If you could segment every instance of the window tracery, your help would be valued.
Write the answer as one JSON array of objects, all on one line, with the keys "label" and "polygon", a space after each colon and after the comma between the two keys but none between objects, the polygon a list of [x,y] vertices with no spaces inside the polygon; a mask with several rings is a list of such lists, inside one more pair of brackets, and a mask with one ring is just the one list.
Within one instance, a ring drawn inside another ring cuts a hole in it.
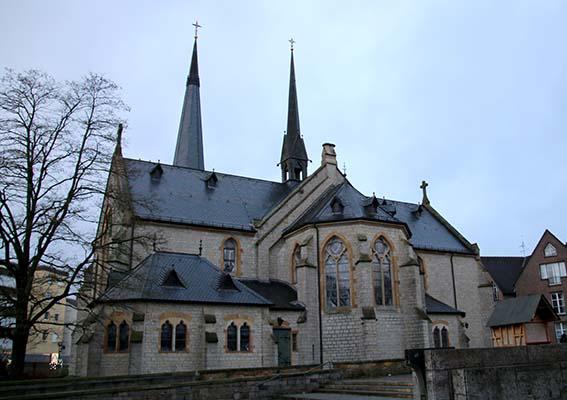
[{"label": "window tracery", "polygon": [[348,251],[342,240],[335,236],[326,245],[324,254],[326,299],[327,306],[331,308],[343,307],[347,307],[351,306],[351,290],[350,267]]},{"label": "window tracery", "polygon": [[393,285],[392,272],[391,251],[390,247],[384,238],[380,237],[375,241],[373,248],[372,270],[373,274],[373,282],[375,301],[376,305],[383,305],[388,306],[393,304]]}]

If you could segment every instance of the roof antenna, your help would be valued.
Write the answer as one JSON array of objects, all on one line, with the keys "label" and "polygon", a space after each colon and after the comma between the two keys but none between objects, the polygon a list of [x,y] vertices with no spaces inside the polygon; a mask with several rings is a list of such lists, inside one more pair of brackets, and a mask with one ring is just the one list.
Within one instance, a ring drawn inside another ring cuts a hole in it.
[{"label": "roof antenna", "polygon": [[346,178],[347,175],[347,172],[346,163],[343,162],[343,174]]},{"label": "roof antenna", "polygon": [[523,257],[525,258],[526,256],[526,246],[524,241],[522,237],[522,241],[520,246],[519,246],[522,250]]},{"label": "roof antenna", "polygon": [[199,256],[202,256],[202,238],[199,243]]}]

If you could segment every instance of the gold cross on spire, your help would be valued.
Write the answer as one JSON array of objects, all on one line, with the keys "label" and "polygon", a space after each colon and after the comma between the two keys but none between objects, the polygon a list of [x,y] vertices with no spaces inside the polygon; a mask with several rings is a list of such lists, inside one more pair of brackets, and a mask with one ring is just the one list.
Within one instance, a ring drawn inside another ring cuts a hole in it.
[{"label": "gold cross on spire", "polygon": [[292,52],[294,50],[294,46],[295,40],[293,38],[293,37],[289,39],[289,41],[291,45],[290,49],[291,49]]},{"label": "gold cross on spire", "polygon": [[195,28],[195,34],[194,38],[197,39],[198,37],[198,29],[202,27],[202,26],[198,24],[198,20],[196,20],[194,24],[192,24]]}]

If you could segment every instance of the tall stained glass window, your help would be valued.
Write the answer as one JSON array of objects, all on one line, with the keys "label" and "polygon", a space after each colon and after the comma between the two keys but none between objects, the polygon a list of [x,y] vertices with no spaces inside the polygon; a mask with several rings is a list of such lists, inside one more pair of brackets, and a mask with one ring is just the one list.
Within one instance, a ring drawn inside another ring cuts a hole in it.
[{"label": "tall stained glass window", "polygon": [[327,244],[325,250],[325,260],[324,258],[325,272],[326,304],[329,308],[343,307],[347,307],[351,306],[351,293],[350,270],[348,252],[343,242],[338,237],[333,237]]}]

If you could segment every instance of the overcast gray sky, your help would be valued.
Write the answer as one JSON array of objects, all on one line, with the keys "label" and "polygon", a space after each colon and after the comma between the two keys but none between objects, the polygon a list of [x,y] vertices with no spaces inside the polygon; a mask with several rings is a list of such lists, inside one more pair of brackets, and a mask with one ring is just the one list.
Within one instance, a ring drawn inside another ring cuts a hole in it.
[{"label": "overcast gray sky", "polygon": [[286,115],[289,68],[289,36],[296,38],[295,55],[301,126],[314,171],[320,161],[321,143],[334,142],[341,167],[345,162],[349,179],[362,192],[410,202],[421,201],[420,181],[428,180],[431,204],[471,241],[479,244],[482,255],[520,255],[522,239],[530,253],[546,227],[567,242],[567,48],[567,2],[563,1],[333,1],[48,1],[0,0],[0,66],[20,70],[39,68],[62,80],[78,78],[90,71],[104,74],[123,87],[123,96],[129,107],[125,155],[133,158],[172,161],[193,37],[192,24],[197,17],[200,23],[199,56],[206,169],[274,180],[280,179],[278,163]]}]

